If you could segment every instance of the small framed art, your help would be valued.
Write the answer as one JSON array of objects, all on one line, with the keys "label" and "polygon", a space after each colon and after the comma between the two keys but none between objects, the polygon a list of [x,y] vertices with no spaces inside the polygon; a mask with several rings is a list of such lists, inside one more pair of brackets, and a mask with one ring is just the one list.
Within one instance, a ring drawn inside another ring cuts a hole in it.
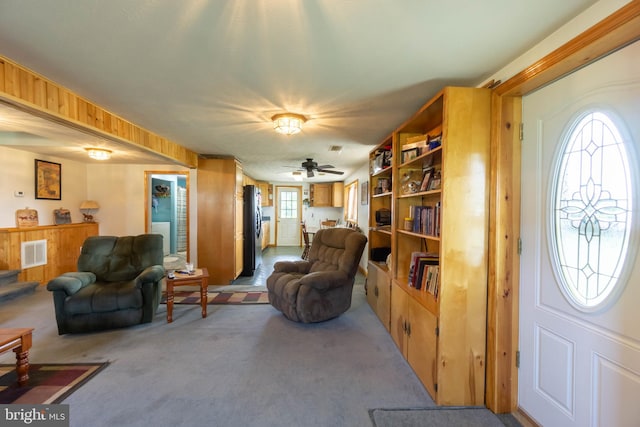
[{"label": "small framed art", "polygon": [[61,200],[61,164],[37,159],[35,159],[35,198],[38,199]]}]

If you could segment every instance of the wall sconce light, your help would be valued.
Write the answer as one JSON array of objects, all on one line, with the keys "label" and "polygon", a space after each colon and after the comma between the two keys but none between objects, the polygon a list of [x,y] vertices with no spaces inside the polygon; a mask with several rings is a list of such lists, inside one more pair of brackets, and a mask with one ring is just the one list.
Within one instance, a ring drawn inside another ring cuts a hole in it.
[{"label": "wall sconce light", "polygon": [[95,222],[95,214],[99,208],[99,204],[96,201],[90,200],[81,201],[80,210],[83,215],[83,222]]},{"label": "wall sconce light", "polygon": [[306,122],[306,118],[300,114],[290,113],[284,113],[280,114],[277,114],[272,117],[273,125],[276,132],[287,135],[292,135],[300,132],[302,128],[302,124]]},{"label": "wall sconce light", "polygon": [[98,148],[86,148],[89,157],[96,160],[106,160],[110,159],[112,151],[106,149]]}]

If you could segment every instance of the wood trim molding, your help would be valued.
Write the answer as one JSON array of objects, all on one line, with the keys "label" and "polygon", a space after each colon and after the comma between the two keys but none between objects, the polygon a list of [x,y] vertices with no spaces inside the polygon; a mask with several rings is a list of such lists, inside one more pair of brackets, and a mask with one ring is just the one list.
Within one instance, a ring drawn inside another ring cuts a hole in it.
[{"label": "wood trim molding", "polygon": [[19,109],[52,121],[119,142],[135,146],[156,153],[181,165],[191,168],[197,167],[197,153],[136,125],[108,111],[34,72],[0,55],[0,100]]},{"label": "wood trim molding", "polygon": [[520,72],[495,88],[495,93],[504,96],[522,96],[604,56],[635,41],[640,39],[640,0],[634,0],[565,44]]},{"label": "wood trim molding", "polygon": [[606,55],[640,39],[640,0],[634,0],[620,9],[495,88],[493,92],[492,112],[491,171],[491,224],[489,232],[490,249],[489,264],[487,335],[487,361],[485,399],[486,406],[495,413],[514,413],[518,408],[518,372],[514,362],[518,348],[519,272],[518,238],[520,229],[519,216],[521,199],[520,190],[520,166],[521,160],[519,134],[522,96],[527,94]]}]

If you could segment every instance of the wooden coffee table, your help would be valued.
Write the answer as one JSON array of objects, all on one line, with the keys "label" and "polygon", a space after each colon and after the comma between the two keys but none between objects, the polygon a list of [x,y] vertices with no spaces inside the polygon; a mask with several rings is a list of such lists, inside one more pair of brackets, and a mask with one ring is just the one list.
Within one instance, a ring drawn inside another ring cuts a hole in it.
[{"label": "wooden coffee table", "polygon": [[207,318],[207,305],[208,283],[208,272],[206,268],[197,268],[193,274],[185,274],[176,272],[174,280],[167,278],[166,282],[167,312],[167,322],[172,323],[172,317],[174,298],[174,287],[178,286],[193,285],[200,285],[200,293],[202,313],[203,318]]},{"label": "wooden coffee table", "polygon": [[18,379],[18,384],[21,386],[25,386],[29,378],[28,373],[29,367],[28,354],[32,344],[32,334],[33,328],[13,328],[15,329],[0,328],[0,354],[12,349],[16,354],[16,368]]}]

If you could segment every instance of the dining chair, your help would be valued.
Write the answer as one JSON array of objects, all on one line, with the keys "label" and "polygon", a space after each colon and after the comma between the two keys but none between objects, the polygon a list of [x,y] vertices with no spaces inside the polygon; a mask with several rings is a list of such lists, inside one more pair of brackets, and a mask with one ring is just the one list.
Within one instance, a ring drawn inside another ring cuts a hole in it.
[{"label": "dining chair", "polygon": [[302,252],[301,258],[305,260],[309,259],[308,258],[308,254],[310,249],[310,241],[309,234],[306,228],[306,224],[303,222],[301,222],[301,227],[304,245],[303,254]]}]

